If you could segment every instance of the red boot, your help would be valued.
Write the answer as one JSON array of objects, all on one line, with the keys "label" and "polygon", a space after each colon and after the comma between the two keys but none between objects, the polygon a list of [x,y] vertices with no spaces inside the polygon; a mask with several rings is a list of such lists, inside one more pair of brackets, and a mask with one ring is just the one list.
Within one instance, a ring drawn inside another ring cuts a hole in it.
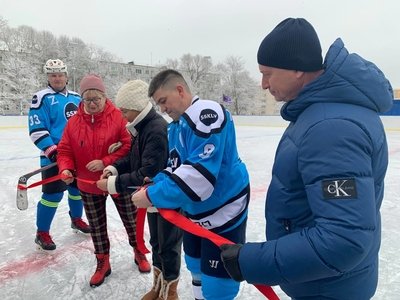
[{"label": "red boot", "polygon": [[69,214],[71,218],[71,227],[76,233],[80,232],[85,233],[85,234],[90,233],[90,226],[81,219],[83,218],[78,217],[74,218],[70,215],[72,214],[70,212]]},{"label": "red boot", "polygon": [[142,273],[148,273],[151,271],[151,267],[145,255],[135,248],[134,251],[134,260],[135,262],[138,266],[139,271]]},{"label": "red boot", "polygon": [[91,287],[95,287],[99,286],[104,282],[105,278],[111,274],[111,269],[109,259],[109,254],[96,254],[97,262],[97,267],[95,272],[90,281],[90,285]]},{"label": "red boot", "polygon": [[51,237],[49,233],[50,232],[37,231],[35,242],[37,244],[39,249],[48,251],[49,250],[55,250],[56,248],[56,246]]}]

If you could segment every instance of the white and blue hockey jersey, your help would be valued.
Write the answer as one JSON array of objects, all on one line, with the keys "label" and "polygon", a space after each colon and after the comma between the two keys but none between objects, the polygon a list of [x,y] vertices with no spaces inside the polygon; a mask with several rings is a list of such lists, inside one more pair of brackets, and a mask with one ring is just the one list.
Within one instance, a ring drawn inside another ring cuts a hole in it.
[{"label": "white and blue hockey jersey", "polygon": [[245,165],[239,157],[236,144],[236,137],[234,125],[231,115],[224,107],[214,101],[206,100],[201,100],[195,97],[191,105],[180,118],[177,122],[170,123],[168,131],[169,147],[169,160],[168,167],[153,179],[154,185],[148,187],[147,194],[155,207],[164,208],[182,208],[188,218],[204,227],[219,232],[227,230],[240,223],[247,216],[249,176]]},{"label": "white and blue hockey jersey", "polygon": [[49,85],[49,87],[36,93],[32,99],[28,118],[29,134],[32,141],[41,151],[41,166],[51,163],[50,162],[43,153],[48,147],[58,144],[62,136],[63,131],[68,119],[76,113],[81,99],[79,94],[68,90],[66,94],[55,92]]}]

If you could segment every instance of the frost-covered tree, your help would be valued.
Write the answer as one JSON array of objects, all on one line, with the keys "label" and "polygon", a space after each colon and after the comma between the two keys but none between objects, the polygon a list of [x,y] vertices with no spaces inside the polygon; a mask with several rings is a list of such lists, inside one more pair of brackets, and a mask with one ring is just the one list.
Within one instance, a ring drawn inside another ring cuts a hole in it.
[{"label": "frost-covered tree", "polygon": [[78,89],[78,85],[80,80],[85,74],[90,73],[98,72],[98,62],[101,60],[114,59],[115,56],[101,49],[97,49],[96,46],[88,46],[79,38],[70,38],[66,36],[62,36],[58,38],[48,31],[38,31],[28,26],[20,26],[16,28],[12,28],[8,27],[7,21],[0,16],[0,89],[1,93],[0,98],[1,102],[9,104],[15,102],[14,108],[23,100],[31,97],[31,95],[39,89],[45,86],[46,80],[42,70],[43,65],[49,59],[61,58],[67,65],[69,70],[69,88]]},{"label": "frost-covered tree", "polygon": [[184,54],[180,59],[179,68],[187,74],[194,86],[197,86],[204,77],[209,73],[212,66],[212,61],[210,56],[193,55],[189,54]]},{"label": "frost-covered tree", "polygon": [[168,58],[170,59],[167,59],[164,67],[169,69],[173,69],[177,70],[179,67],[179,61],[178,59],[174,59]]},{"label": "frost-covered tree", "polygon": [[43,64],[49,59],[62,57],[60,49],[57,44],[57,40],[56,38],[51,32],[47,31],[42,31],[38,33],[38,39],[37,37],[38,45],[38,55],[43,63]]},{"label": "frost-covered tree", "polygon": [[253,114],[255,106],[254,101],[257,89],[257,84],[250,76],[248,71],[244,69],[244,63],[241,57],[230,56],[216,69],[219,69],[223,94],[229,97],[232,101],[232,107],[231,111],[235,114],[239,115],[244,114]]},{"label": "frost-covered tree", "polygon": [[4,78],[7,78],[7,94],[5,98],[9,99],[12,98],[21,100],[24,99],[30,99],[34,91],[40,86],[40,81],[45,78],[37,77],[38,71],[38,66],[31,63],[31,62],[27,57],[26,53],[22,52],[9,52],[6,57],[7,59],[3,62],[3,66],[5,71]]}]

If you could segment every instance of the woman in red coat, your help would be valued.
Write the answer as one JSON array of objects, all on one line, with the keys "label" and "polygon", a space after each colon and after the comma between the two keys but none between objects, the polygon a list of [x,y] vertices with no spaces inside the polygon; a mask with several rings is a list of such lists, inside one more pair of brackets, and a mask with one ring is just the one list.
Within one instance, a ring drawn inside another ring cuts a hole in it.
[{"label": "woman in red coat", "polygon": [[[82,100],[75,116],[71,117],[66,126],[61,140],[58,146],[58,156],[57,160],[60,172],[66,177],[65,181],[68,185],[74,180],[73,175],[78,178],[77,184],[81,194],[87,219],[91,228],[91,235],[97,260],[97,268],[89,283],[93,287],[101,285],[111,272],[109,257],[110,244],[107,231],[106,208],[106,201],[108,194],[97,188],[96,184],[88,183],[82,180],[98,181],[104,168],[130,152],[131,138],[125,126],[126,122],[121,113],[106,96],[105,89],[102,79],[96,75],[86,75],[80,83],[80,89]],[[110,195],[114,202],[128,235],[130,244],[135,250],[136,246],[136,218],[137,210],[130,200],[130,194],[122,193],[118,195]]]}]

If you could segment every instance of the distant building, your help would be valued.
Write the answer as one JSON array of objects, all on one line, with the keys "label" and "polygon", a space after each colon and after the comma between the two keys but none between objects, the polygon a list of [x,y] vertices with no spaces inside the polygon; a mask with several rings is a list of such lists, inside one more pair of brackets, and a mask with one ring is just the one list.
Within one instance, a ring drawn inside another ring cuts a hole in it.
[{"label": "distant building", "polygon": [[394,89],[394,99],[400,100],[400,89]]},{"label": "distant building", "polygon": [[380,115],[387,116],[400,116],[400,89],[396,89],[393,91],[394,97],[393,105],[392,107],[389,111],[382,114]]},{"label": "distant building", "polygon": [[[46,82],[46,78],[42,70],[42,65],[45,60],[25,52],[11,52],[4,50],[0,50],[0,115],[27,115],[30,105],[30,99],[34,92],[43,88]],[[108,97],[113,100],[118,90],[125,82],[135,79],[140,79],[149,83],[156,74],[165,67],[158,67],[146,65],[137,65],[133,60],[126,63],[105,61],[84,60],[80,63],[70,61],[66,58],[61,57],[68,66],[69,70],[69,89],[74,90],[78,92],[80,79],[85,75],[89,73],[95,73],[101,75],[106,86]],[[246,105],[245,110],[238,107],[237,112],[252,115],[279,115],[282,102],[277,102],[271,94],[260,87],[251,100],[251,105]],[[225,94],[232,99],[231,103],[224,101],[222,96],[226,93],[221,86],[220,78],[218,74],[208,73],[204,79],[207,84],[192,90],[195,93],[200,95],[205,99],[212,99],[220,103],[225,105],[234,113],[235,100],[233,95]],[[394,95],[395,99],[400,99],[400,89],[394,89]],[[83,67],[76,68],[76,64]],[[181,71],[185,77],[185,71]]]},{"label": "distant building", "polygon": [[[24,76],[30,76],[37,79],[37,86],[27,86],[22,83],[15,84],[15,80],[23,82],[19,77],[14,70],[10,70],[10,62],[20,60],[26,63],[30,61],[37,61],[37,58],[31,57],[29,53],[21,52],[11,52],[0,49],[0,115],[27,115],[30,105],[30,97],[39,89],[44,88],[45,80],[45,76],[42,71],[42,67],[41,63],[31,63],[29,68],[25,67],[18,68],[25,70]],[[142,65],[135,65],[133,61],[125,63],[102,61],[91,61],[90,71],[82,69],[77,69],[73,67],[69,67],[69,88],[78,92],[79,82],[82,77],[88,73],[96,73],[103,77],[107,90],[108,96],[113,100],[119,87],[127,81],[134,79],[140,79],[149,83],[154,76],[159,72],[160,68]],[[64,59],[68,66],[73,64]],[[28,68],[31,74],[25,74]],[[22,86],[25,90],[20,90]],[[12,78],[12,75],[18,79]]]}]

